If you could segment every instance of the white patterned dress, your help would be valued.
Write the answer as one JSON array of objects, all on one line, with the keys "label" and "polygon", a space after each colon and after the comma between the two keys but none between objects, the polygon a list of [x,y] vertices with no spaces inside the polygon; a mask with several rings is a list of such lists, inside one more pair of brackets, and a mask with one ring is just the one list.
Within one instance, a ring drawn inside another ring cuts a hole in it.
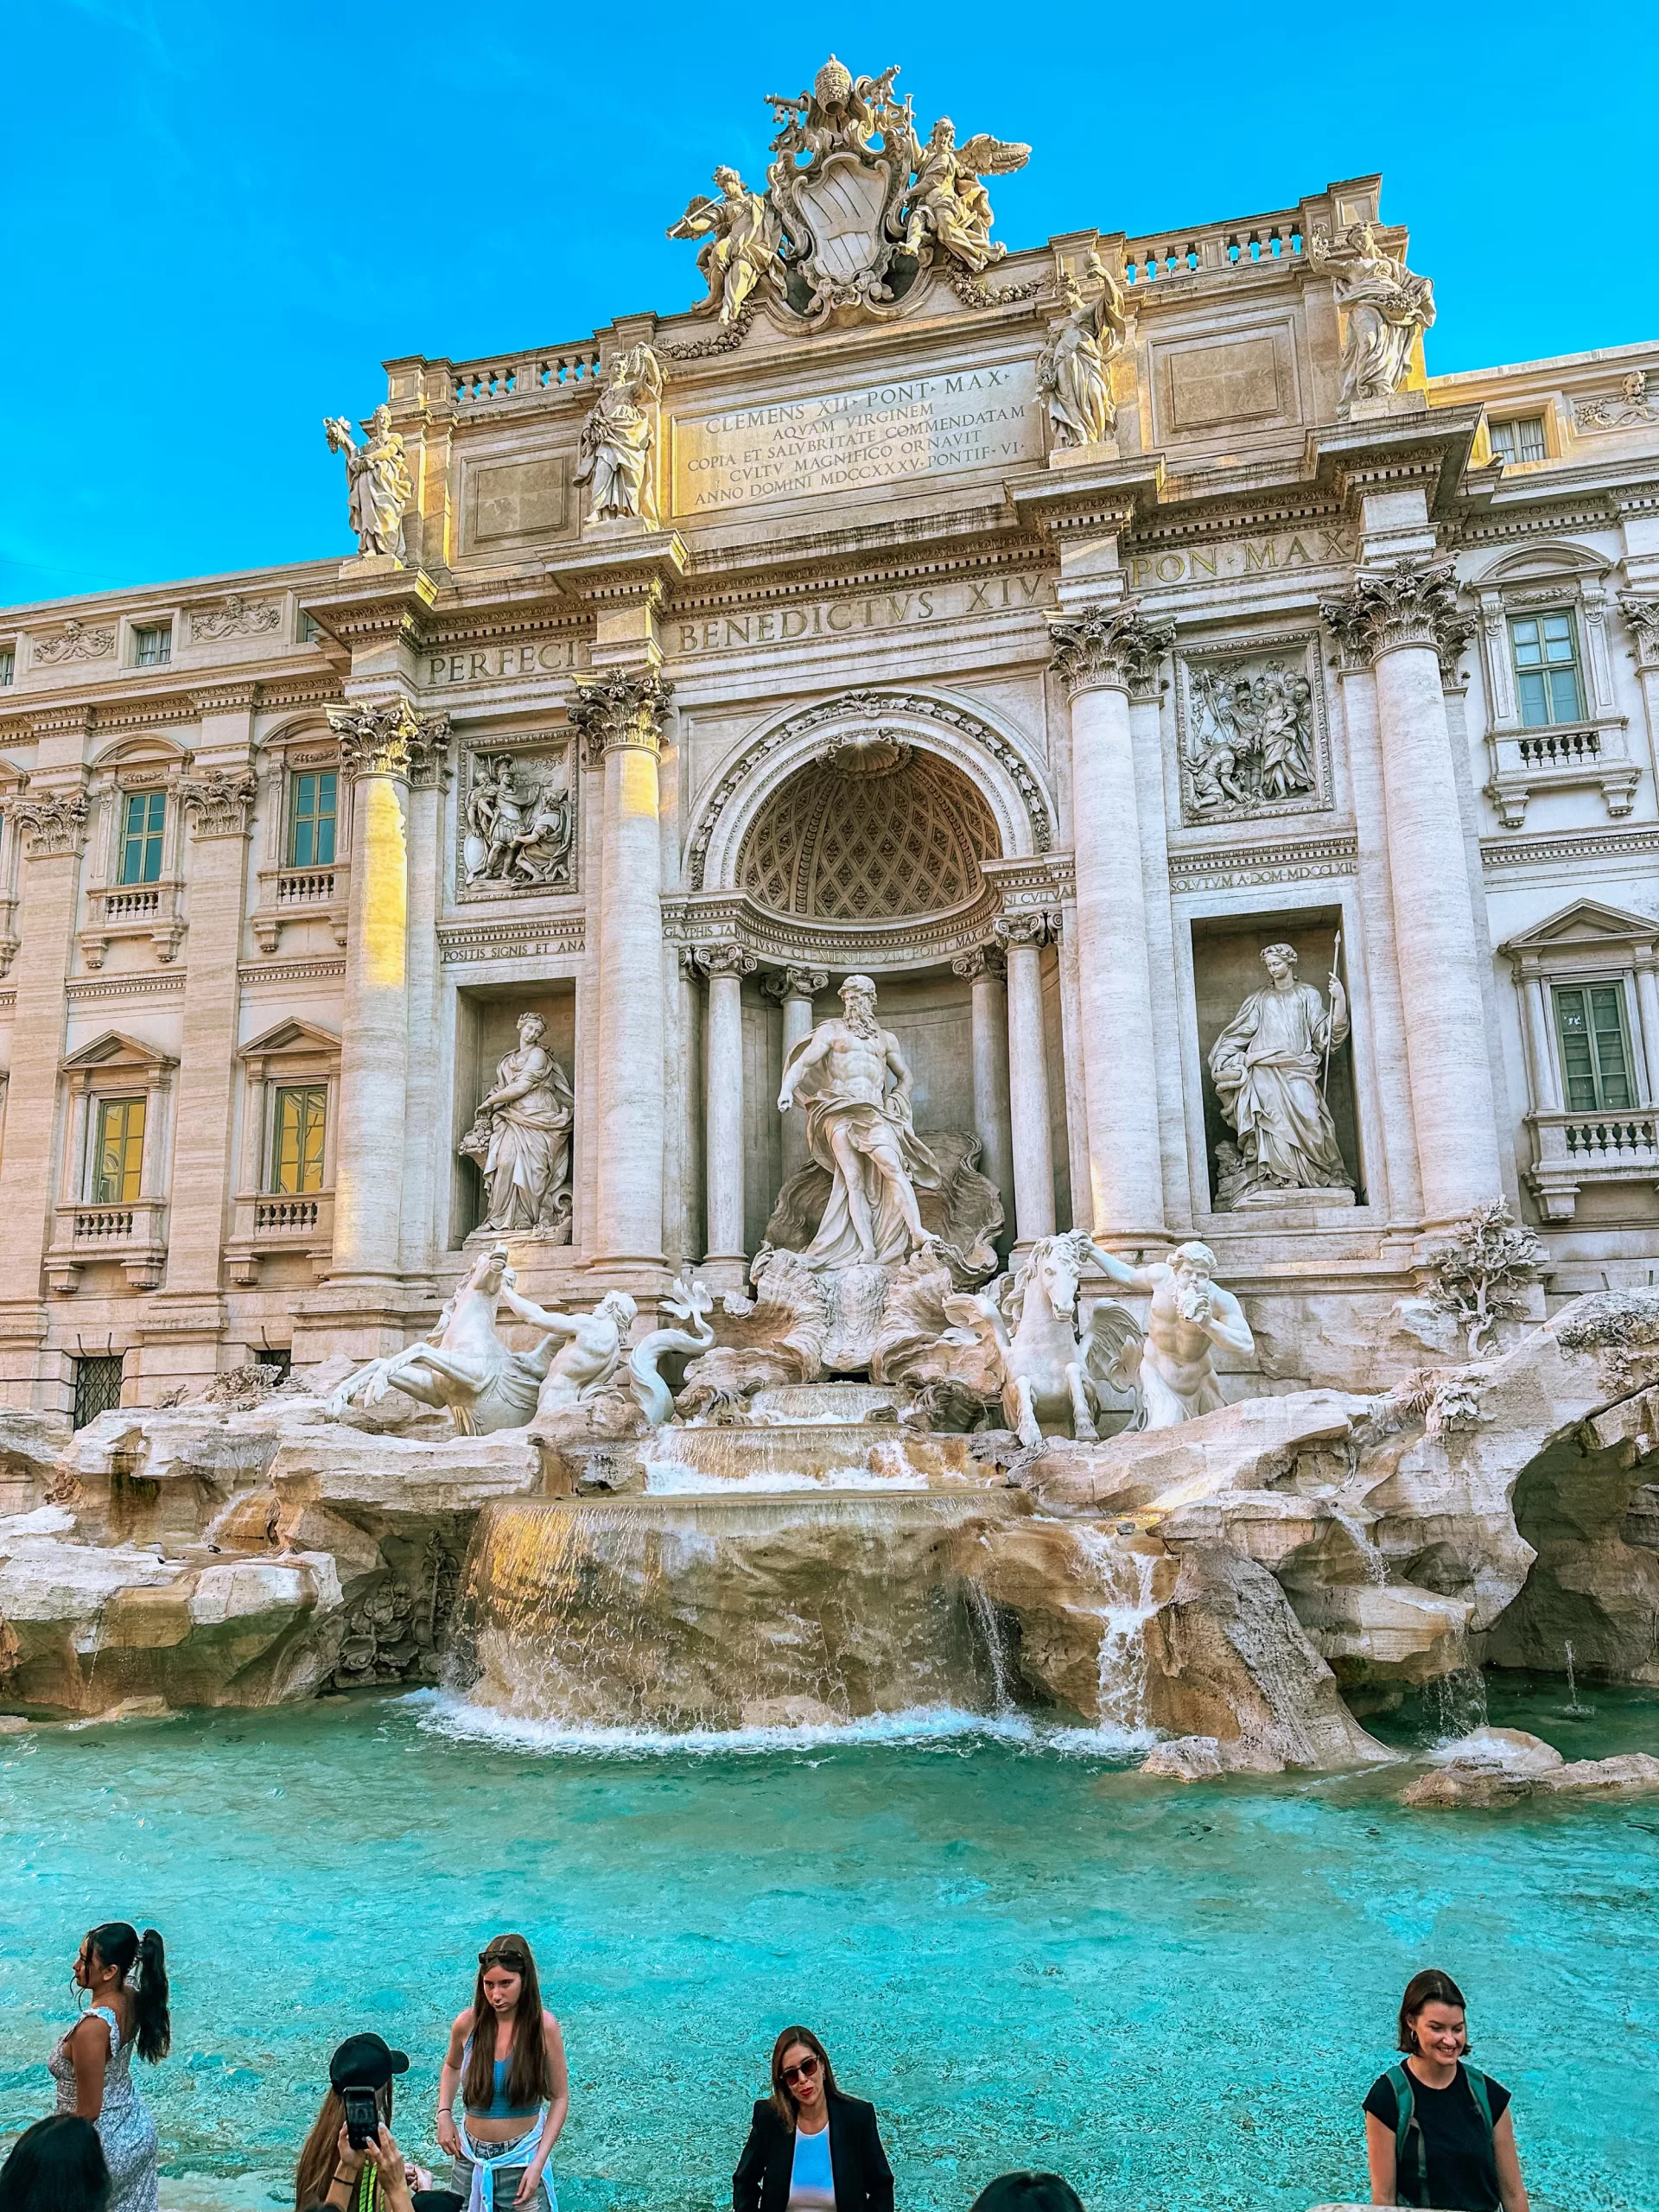
[{"label": "white patterned dress", "polygon": [[[130,2074],[130,2049],[124,2044],[116,2015],[107,2007],[95,2006],[91,2012],[108,2024],[111,2043],[105,2070],[102,2109],[96,2124],[111,2177],[112,2191],[106,2212],[158,2212],[158,2139],[154,2120]],[[57,2111],[73,2113],[76,2104],[75,2069],[67,2050],[67,2036],[54,2047],[47,2064],[57,2085]]]}]

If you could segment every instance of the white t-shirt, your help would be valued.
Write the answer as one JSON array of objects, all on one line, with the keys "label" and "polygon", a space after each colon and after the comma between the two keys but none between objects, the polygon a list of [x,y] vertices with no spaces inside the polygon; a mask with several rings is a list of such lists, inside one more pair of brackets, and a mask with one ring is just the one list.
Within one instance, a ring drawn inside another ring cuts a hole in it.
[{"label": "white t-shirt", "polygon": [[814,2134],[798,2128],[795,2134],[791,2185],[786,2212],[835,2212],[836,2203],[829,2129],[827,2126]]}]

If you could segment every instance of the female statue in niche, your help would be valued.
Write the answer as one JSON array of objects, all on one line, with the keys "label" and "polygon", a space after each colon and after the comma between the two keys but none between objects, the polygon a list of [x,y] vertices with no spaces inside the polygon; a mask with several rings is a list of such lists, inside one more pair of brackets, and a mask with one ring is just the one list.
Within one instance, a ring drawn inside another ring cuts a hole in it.
[{"label": "female statue in niche", "polygon": [[509,1234],[561,1229],[568,1240],[570,1212],[570,1135],[574,1118],[573,1091],[562,1067],[544,1049],[545,1024],[540,1014],[527,1010],[518,1020],[518,1047],[499,1062],[494,1086],[480,1100],[474,1123],[459,1147],[462,1154],[478,1160],[485,1182],[486,1210],[480,1228]]},{"label": "female statue in niche", "polygon": [[1208,1058],[1223,1114],[1235,1131],[1243,1174],[1238,1195],[1273,1188],[1351,1189],[1353,1179],[1343,1160],[1332,1118],[1324,1095],[1322,1072],[1330,1052],[1341,1045],[1350,1033],[1345,994],[1333,969],[1329,978],[1331,1003],[1328,1011],[1316,987],[1296,981],[1297,952],[1289,944],[1274,944],[1260,955],[1270,977],[1268,987],[1249,995],[1216,1040]]}]

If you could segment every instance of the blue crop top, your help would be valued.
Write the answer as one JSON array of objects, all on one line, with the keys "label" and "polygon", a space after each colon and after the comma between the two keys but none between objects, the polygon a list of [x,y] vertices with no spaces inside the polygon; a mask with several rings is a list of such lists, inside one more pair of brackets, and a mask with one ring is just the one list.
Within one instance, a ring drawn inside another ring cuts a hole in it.
[{"label": "blue crop top", "polygon": [[[515,2107],[509,2103],[507,2086],[510,2061],[498,2058],[494,2061],[493,2095],[489,2106],[482,2110],[468,2102],[466,2109],[474,2117],[492,2119],[534,2119],[542,2109],[539,2103],[526,2108]],[[473,2044],[473,2038],[469,2035],[463,2047],[462,2063],[463,2074]]]}]

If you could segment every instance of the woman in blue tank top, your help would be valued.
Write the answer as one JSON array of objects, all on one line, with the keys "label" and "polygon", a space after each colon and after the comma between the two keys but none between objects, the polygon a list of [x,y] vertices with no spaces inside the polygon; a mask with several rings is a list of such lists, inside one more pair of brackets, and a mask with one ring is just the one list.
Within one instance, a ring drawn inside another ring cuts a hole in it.
[{"label": "woman in blue tank top", "polygon": [[440,2081],[437,2131],[440,2145],[454,2161],[451,2186],[463,2195],[470,2212],[556,2212],[556,2200],[545,2171],[569,2109],[568,2073],[559,2024],[543,2005],[533,1955],[521,1934],[498,1936],[481,1951],[473,2004],[454,2021]]}]

